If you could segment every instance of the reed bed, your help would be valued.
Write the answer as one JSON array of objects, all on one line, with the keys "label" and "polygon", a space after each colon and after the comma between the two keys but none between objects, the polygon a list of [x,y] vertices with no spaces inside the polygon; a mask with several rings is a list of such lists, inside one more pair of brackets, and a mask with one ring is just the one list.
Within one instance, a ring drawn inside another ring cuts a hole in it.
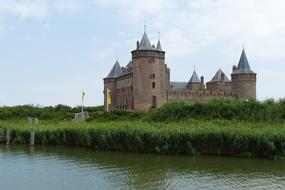
[{"label": "reed bed", "polygon": [[[82,146],[102,150],[109,150],[150,153],[167,154],[184,154],[188,155],[209,154],[234,155],[237,156],[263,157],[277,158],[285,156],[285,123],[257,122],[240,121],[226,120],[207,120],[189,119],[178,122],[170,122],[166,123],[158,122],[136,121],[94,121],[78,123],[70,122],[49,122],[47,121],[41,122],[36,132],[35,144],[62,145]],[[11,129],[11,143],[18,144],[28,144],[30,127],[25,121],[0,121],[0,128]]]}]

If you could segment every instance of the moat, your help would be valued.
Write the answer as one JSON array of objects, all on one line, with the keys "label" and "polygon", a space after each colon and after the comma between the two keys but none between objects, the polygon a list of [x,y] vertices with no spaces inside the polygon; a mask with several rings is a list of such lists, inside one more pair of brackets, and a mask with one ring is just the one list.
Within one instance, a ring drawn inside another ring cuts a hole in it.
[{"label": "moat", "polygon": [[285,189],[285,160],[280,160],[276,161],[268,159],[254,159],[212,156],[180,156],[145,154],[139,154],[119,152],[95,151],[91,149],[57,146],[40,146],[38,145],[33,148],[23,145],[0,145],[0,165],[1,169],[0,178],[0,190],[12,189],[33,190],[33,189],[42,190],[58,189],[62,190],[95,189]]}]

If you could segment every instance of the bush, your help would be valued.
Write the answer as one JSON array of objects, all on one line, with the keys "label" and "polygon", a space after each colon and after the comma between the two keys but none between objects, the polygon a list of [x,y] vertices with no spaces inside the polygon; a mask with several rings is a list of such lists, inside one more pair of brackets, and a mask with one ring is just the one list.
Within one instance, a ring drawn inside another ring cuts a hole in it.
[{"label": "bush", "polygon": [[[285,122],[285,98],[277,101],[270,99],[263,102],[252,100],[248,101],[234,100],[211,100],[204,102],[184,103],[186,102],[169,102],[158,108],[151,108],[150,111],[146,113],[142,112],[129,111],[123,110],[113,110],[109,112],[105,112],[103,106],[95,107],[85,107],[84,109],[88,111],[91,117],[89,120],[105,121],[128,120],[143,120],[155,122],[163,122],[182,121],[191,118],[207,120],[220,119],[233,120],[252,121]],[[4,107],[0,107],[0,120],[8,120],[27,119],[27,117],[36,117],[42,120],[53,120],[55,121],[70,120],[74,117],[74,113],[77,113],[81,111],[80,107],[73,108],[65,105],[58,105],[54,107],[37,107],[30,105],[23,105],[25,106]]]},{"label": "bush", "polygon": [[196,102],[191,104],[187,104],[184,102],[169,102],[159,108],[155,109],[151,109],[146,118],[147,121],[166,122],[185,120],[191,118],[211,120],[212,119],[241,120],[248,121],[268,121],[281,122],[285,120],[285,100],[280,100],[276,102],[272,100],[268,100],[264,102],[261,102],[253,100],[248,101],[228,100],[211,100],[206,102]]},{"label": "bush", "polygon": [[[41,120],[54,120],[58,121],[63,120],[69,120],[73,118],[74,117],[74,113],[77,113],[81,111],[81,107],[77,107],[73,108],[65,105],[57,105],[53,107],[52,106],[46,107],[41,107],[30,105],[22,105],[24,106],[4,107],[0,107],[0,119],[3,120],[11,120],[26,119],[29,117],[36,117],[40,119]],[[100,106],[98,107],[89,107],[83,108],[87,111],[92,112],[102,111],[104,107]]]}]

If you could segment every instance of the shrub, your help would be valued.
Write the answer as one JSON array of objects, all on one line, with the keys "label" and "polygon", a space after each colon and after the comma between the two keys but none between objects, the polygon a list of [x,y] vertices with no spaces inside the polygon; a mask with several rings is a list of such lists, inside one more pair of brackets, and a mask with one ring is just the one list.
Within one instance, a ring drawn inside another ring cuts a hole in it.
[{"label": "shrub", "polygon": [[273,100],[268,100],[264,102],[261,102],[253,100],[246,101],[236,100],[212,100],[205,102],[196,102],[189,104],[182,102],[169,102],[161,107],[156,109],[152,109],[147,115],[146,120],[151,121],[163,122],[167,122],[185,120],[190,119],[188,118],[204,119],[208,120],[213,119],[240,120],[249,121],[271,121],[280,122],[285,120],[285,100],[279,100],[277,103]]}]

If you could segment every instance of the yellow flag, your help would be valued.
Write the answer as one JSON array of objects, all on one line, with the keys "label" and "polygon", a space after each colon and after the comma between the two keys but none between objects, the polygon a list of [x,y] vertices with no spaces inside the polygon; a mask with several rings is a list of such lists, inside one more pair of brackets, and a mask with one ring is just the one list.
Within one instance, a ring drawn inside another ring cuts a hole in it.
[{"label": "yellow flag", "polygon": [[107,89],[107,103],[108,105],[111,104],[111,90]]}]

